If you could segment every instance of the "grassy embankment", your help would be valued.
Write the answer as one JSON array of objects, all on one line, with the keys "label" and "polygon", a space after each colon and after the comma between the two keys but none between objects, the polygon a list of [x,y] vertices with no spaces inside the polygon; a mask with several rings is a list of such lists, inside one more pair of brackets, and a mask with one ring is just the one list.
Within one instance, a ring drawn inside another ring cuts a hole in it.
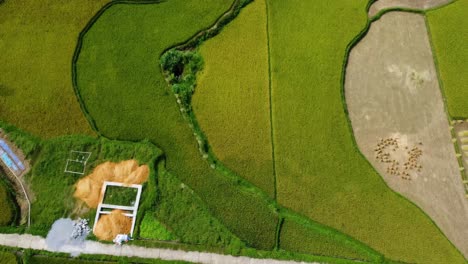
[{"label": "grassy embankment", "polygon": [[463,74],[461,71],[468,68],[468,21],[465,16],[468,12],[468,1],[457,1],[448,6],[427,12],[427,18],[430,29],[431,37],[442,85],[446,99],[449,113],[454,118],[460,118],[464,119],[468,118],[468,74]]},{"label": "grassy embankment", "polygon": [[6,1],[0,5],[0,63],[0,119],[13,124],[23,129],[46,138],[67,134],[94,134],[82,113],[73,90],[71,79],[71,62],[79,33],[95,13],[109,0],[61,1],[39,0],[35,1]]},{"label": "grassy embankment", "polygon": [[[389,189],[377,173],[357,150],[343,106],[342,88],[343,62],[348,43],[366,26],[366,1],[343,1],[328,2],[294,1],[271,1],[269,16],[272,71],[272,101],[278,197],[280,203],[317,221],[335,228],[367,244],[392,259],[420,263],[465,263],[464,259],[428,217],[413,204]],[[300,249],[304,246],[295,242],[288,247]],[[291,235],[300,233],[289,228]]]}]

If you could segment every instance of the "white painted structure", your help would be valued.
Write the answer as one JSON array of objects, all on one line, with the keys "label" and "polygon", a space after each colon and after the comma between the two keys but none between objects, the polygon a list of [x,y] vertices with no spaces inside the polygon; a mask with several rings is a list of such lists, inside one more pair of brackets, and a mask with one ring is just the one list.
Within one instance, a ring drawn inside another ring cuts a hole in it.
[{"label": "white painted structure", "polygon": [[[141,199],[142,185],[135,184],[126,185],[122,183],[105,181],[102,187],[101,192],[101,200],[98,206],[96,215],[93,227],[93,233],[100,216],[103,214],[109,214],[112,212],[104,209],[113,209],[111,210],[117,209],[125,211],[130,211],[133,213],[125,213],[124,215],[128,217],[132,218],[132,225],[130,234],[133,236],[134,229],[136,221],[137,212],[139,205],[140,197]],[[108,186],[135,188],[138,191],[136,197],[134,206],[126,206],[107,204],[103,203],[105,196],[106,191]]]},{"label": "white painted structure", "polygon": [[[92,153],[91,152],[75,151],[71,151],[69,156],[76,156],[76,158],[67,159],[66,167],[64,172],[66,173],[70,173],[75,174],[84,175],[87,162]],[[77,163],[83,166],[81,171],[75,171],[69,168],[73,163]]]}]

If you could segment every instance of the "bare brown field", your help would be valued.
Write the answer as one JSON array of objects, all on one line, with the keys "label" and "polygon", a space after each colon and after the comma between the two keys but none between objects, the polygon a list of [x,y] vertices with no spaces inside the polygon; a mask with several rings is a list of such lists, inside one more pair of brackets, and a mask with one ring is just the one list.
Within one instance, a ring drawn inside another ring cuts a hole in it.
[{"label": "bare brown field", "polygon": [[448,120],[440,90],[424,17],[420,15],[400,12],[391,12],[372,24],[367,36],[351,51],[346,75],[345,90],[346,99],[355,137],[361,151],[379,172],[390,187],[408,198],[424,210],[463,254],[468,257],[468,205],[450,132]]},{"label": "bare brown field", "polygon": [[400,7],[404,8],[423,9],[423,10],[432,8],[444,5],[449,3],[454,0],[380,0],[373,3],[368,12],[369,17],[373,17],[375,15],[380,11],[387,8]]}]

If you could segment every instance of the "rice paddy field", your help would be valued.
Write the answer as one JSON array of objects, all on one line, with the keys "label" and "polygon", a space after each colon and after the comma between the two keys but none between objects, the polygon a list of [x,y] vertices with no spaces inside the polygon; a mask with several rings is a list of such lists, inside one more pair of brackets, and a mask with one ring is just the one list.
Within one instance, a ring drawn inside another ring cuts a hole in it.
[{"label": "rice paddy field", "polygon": [[465,17],[468,12],[468,1],[457,1],[445,7],[427,12],[427,19],[431,37],[432,43],[443,90],[446,97],[447,106],[450,115],[455,118],[468,118],[468,74],[460,74],[460,69],[466,69],[468,66],[468,35],[468,22]]},{"label": "rice paddy field", "polygon": [[[204,68],[197,76],[197,83],[191,103],[194,115],[183,115],[165,76],[174,79],[180,77],[161,72],[160,57],[168,50],[187,41],[202,30],[209,28],[239,0],[115,1],[100,10],[110,0],[53,2],[44,0],[24,2],[8,0],[0,4],[0,62],[0,126],[33,163],[25,182],[32,191],[32,226],[26,233],[45,235],[56,218],[81,215],[92,219],[96,211],[77,206],[73,197],[74,183],[82,176],[65,174],[63,170],[70,150],[83,150],[92,152],[86,173],[103,161],[116,161],[134,158],[151,167],[150,181],[145,184],[136,231],[141,243],[183,244],[226,253],[262,256],[294,254],[344,263],[355,260],[377,263],[467,263],[465,259],[424,212],[409,201],[391,190],[359,151],[352,134],[343,95],[344,63],[349,43],[368,26],[367,0],[310,1],[254,0],[215,37],[203,40],[195,49],[204,59]],[[468,118],[464,98],[468,97],[461,73],[468,53],[462,39],[467,34],[463,15],[467,9],[466,1],[458,1],[449,6],[428,12],[427,19],[451,116]],[[93,263],[85,260],[54,259],[26,253],[28,263]],[[115,188],[105,199],[118,203],[132,203],[133,192],[124,193]],[[202,157],[193,124],[199,124],[208,143],[209,157]],[[0,208],[6,199],[0,183]],[[20,129],[39,136],[33,137]]]},{"label": "rice paddy field", "polygon": [[[80,54],[76,63],[77,85],[89,113],[94,119],[98,130],[107,137],[128,140],[137,140],[148,139],[165,151],[167,169],[195,191],[207,205],[211,213],[235,234],[252,246],[263,249],[270,249],[274,248],[277,220],[277,215],[261,197],[241,190],[235,182],[213,168],[201,158],[193,132],[181,115],[175,99],[168,87],[158,67],[159,58],[164,50],[189,38],[202,28],[208,27],[224,12],[232,5],[231,1],[210,0],[205,2],[175,0],[156,4],[116,4],[108,8],[84,36]],[[188,14],[181,17],[173,15],[180,13]],[[181,30],[172,30],[176,26]]]},{"label": "rice paddy field", "polygon": [[39,0],[37,1],[6,1],[0,5],[0,66],[0,119],[40,136],[48,138],[65,134],[94,134],[82,113],[73,90],[71,79],[71,62],[79,33],[98,10],[110,0],[60,1]]},{"label": "rice paddy field", "polygon": [[266,30],[266,14],[265,1],[255,1],[243,9],[237,18],[228,25],[224,29],[219,35],[205,42],[200,48],[200,52],[205,62],[205,68],[198,78],[196,90],[192,102],[194,112],[201,127],[208,139],[209,143],[218,159],[229,168],[262,189],[273,198],[275,191],[272,156],[269,91],[268,60],[268,54]]},{"label": "rice paddy field", "polygon": [[449,257],[452,262],[463,263],[464,259],[425,214],[415,206],[389,189],[376,172],[360,154],[354,144],[345,112],[341,92],[342,65],[347,44],[366,26],[366,1],[344,1],[322,2],[294,1],[269,1],[270,40],[272,68],[272,101],[278,201],[282,204],[313,219],[318,222],[333,227],[363,242],[392,259],[410,262],[445,262]]}]

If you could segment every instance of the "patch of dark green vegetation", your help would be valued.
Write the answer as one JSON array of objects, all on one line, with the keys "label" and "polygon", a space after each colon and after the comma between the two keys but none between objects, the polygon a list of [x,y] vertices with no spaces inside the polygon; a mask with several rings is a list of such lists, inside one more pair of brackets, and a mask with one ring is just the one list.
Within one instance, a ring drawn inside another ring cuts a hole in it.
[{"label": "patch of dark green vegetation", "polygon": [[106,191],[104,198],[103,203],[108,204],[126,206],[131,206],[135,205],[136,200],[138,191],[138,189],[129,187],[107,186]]},{"label": "patch of dark green vegetation", "polygon": [[0,167],[0,226],[10,226],[15,225],[18,223],[20,216],[20,211],[17,203],[15,197],[15,192],[12,185],[9,181],[5,173],[4,173]]},{"label": "patch of dark green vegetation", "polygon": [[172,88],[172,92],[176,95],[178,99],[183,106],[184,111],[191,111],[191,99],[195,89],[197,72],[201,70],[203,66],[203,60],[199,53],[195,51],[181,51],[176,49],[172,49],[162,55],[160,60],[161,66],[164,71],[169,73],[167,79],[171,84]]}]

